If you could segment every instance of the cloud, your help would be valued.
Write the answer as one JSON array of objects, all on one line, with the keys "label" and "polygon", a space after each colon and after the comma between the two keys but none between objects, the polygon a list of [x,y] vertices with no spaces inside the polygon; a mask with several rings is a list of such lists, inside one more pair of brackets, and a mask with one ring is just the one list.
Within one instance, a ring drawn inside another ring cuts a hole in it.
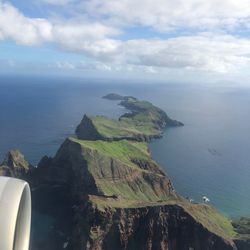
[{"label": "cloud", "polygon": [[134,65],[124,64],[114,64],[104,63],[99,61],[87,62],[81,61],[83,62],[75,62],[63,61],[59,61],[57,62],[48,66],[51,68],[53,68],[61,70],[69,70],[88,71],[92,71],[113,72],[138,72],[142,73],[155,74],[157,73],[157,69],[151,66]]},{"label": "cloud", "polygon": [[205,30],[217,28],[235,29],[250,22],[250,0],[211,0],[207,1],[195,0],[121,0],[111,0],[107,1],[99,0],[89,0],[82,4],[84,9],[87,9],[90,14],[93,13],[94,16],[108,19],[118,24],[147,26],[162,31],[168,31],[185,28],[194,29]]},{"label": "cloud", "polygon": [[52,68],[53,68],[55,67],[59,69],[66,70],[64,69],[69,70],[76,69],[76,66],[72,63],[66,61],[62,62],[58,61],[55,65],[48,65]]},{"label": "cloud", "polygon": [[[140,40],[118,41],[112,50],[106,49],[101,50],[97,45],[96,49],[85,47],[79,47],[75,48],[84,54],[88,54],[93,59],[99,62],[99,65],[107,65],[107,68],[114,71],[136,71],[138,70],[150,73],[162,73],[166,69],[180,69],[191,71],[199,71],[223,74],[228,73],[236,73],[243,68],[248,68],[250,65],[250,59],[249,55],[250,47],[250,41],[245,39],[238,39],[228,35],[209,34],[205,33],[200,35],[184,37],[173,38],[166,40],[155,39],[151,40]],[[80,69],[80,64],[76,68]],[[102,69],[97,67],[94,69]]]},{"label": "cloud", "polygon": [[[57,49],[83,55],[83,57],[88,57],[91,62],[87,65],[82,63],[75,64],[64,62],[57,62],[57,68],[73,70],[77,69],[92,68],[97,70],[118,71],[140,71],[152,73],[160,73],[167,69],[183,69],[189,71],[198,71],[213,72],[221,74],[239,71],[250,66],[250,39],[239,37],[223,32],[196,32],[169,38],[131,39],[121,40],[118,35],[123,31],[114,27],[117,22],[113,20],[114,26],[89,16],[90,19],[68,18],[70,19],[33,18],[27,17],[10,4],[0,2],[0,40],[12,40],[19,44],[30,46],[42,45],[47,43],[54,44]],[[127,20],[126,23],[138,23],[142,25],[150,25],[158,29],[171,29],[185,25],[190,27],[197,26],[204,22],[219,26],[223,23],[232,27],[238,24],[242,20],[248,17],[248,1],[238,0],[239,6],[233,1],[220,1],[211,0],[206,3],[194,0],[186,1],[179,0],[175,1],[164,0],[146,1],[133,0],[107,1],[92,0],[87,2],[87,11],[98,9],[98,15],[104,15],[122,20]],[[231,17],[229,21],[229,13],[232,9]],[[225,17],[221,19],[217,17]]]},{"label": "cloud", "polygon": [[63,6],[68,4],[74,1],[75,0],[41,0],[42,3],[53,5],[57,5],[61,6],[59,5]]},{"label": "cloud", "polygon": [[81,23],[74,21],[70,20],[64,21],[66,20],[56,21],[53,22],[43,18],[30,18],[25,16],[14,7],[7,3],[0,3],[0,40],[13,40],[19,44],[26,45],[38,45],[47,42],[52,42],[59,43],[66,47],[70,48],[75,47],[75,43],[89,42],[104,38],[110,35],[113,35],[119,33],[115,28],[109,27],[97,22],[91,22],[91,23],[82,21]]},{"label": "cloud", "polygon": [[138,39],[125,41],[117,40],[105,40],[93,42],[92,44],[80,43],[67,45],[68,48],[88,56],[93,59],[113,66],[111,67],[113,71],[119,68],[135,70],[135,68],[146,67],[147,71],[153,73],[160,72],[166,69],[178,69],[195,70],[220,73],[236,72],[243,68],[250,67],[250,59],[249,55],[250,47],[250,41],[246,39],[236,38],[230,35],[215,34],[209,33],[204,33],[194,36],[185,36],[167,39],[150,39],[152,40]]},{"label": "cloud", "polygon": [[0,3],[0,40],[8,39],[13,40],[20,44],[28,45],[32,45],[42,43],[45,41],[51,41],[52,37],[52,26],[47,20],[43,19],[36,18],[36,19],[27,18],[23,15],[15,8],[11,5],[6,3]]},{"label": "cloud", "polygon": [[155,40],[133,40],[125,42],[118,49],[116,56],[122,61],[131,64],[167,68],[177,68],[192,69],[222,73],[233,71],[237,71],[239,68],[249,66],[250,60],[249,56],[250,46],[250,41],[246,39],[237,39],[230,35],[210,34],[203,34],[192,36],[185,36],[163,40],[159,39]]}]

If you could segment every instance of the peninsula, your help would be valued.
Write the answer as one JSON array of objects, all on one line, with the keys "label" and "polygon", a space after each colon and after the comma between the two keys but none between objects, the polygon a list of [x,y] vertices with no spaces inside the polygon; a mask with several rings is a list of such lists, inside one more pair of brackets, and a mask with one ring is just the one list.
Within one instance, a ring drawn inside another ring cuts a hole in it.
[{"label": "peninsula", "polygon": [[155,138],[159,138],[167,127],[172,126],[180,127],[184,124],[172,119],[161,109],[146,101],[142,101],[130,96],[123,96],[115,94],[108,94],[102,98],[117,101],[129,111],[116,120],[103,116],[92,117],[85,115],[76,129],[76,135],[66,139],[53,158],[44,156],[36,168],[30,165],[18,151],[13,151],[9,153],[0,168],[0,174],[22,178],[28,181],[32,187],[33,193],[33,212],[51,217],[53,221],[48,233],[43,239],[34,231],[34,250],[46,249],[50,250],[63,249],[77,250],[81,249],[110,250],[115,249],[188,250],[192,249],[199,250],[234,250],[248,249],[247,240],[240,237],[240,232],[235,229],[229,219],[221,214],[214,208],[206,204],[195,204],[191,203],[176,192],[171,181],[167,175],[151,157],[147,142]]}]

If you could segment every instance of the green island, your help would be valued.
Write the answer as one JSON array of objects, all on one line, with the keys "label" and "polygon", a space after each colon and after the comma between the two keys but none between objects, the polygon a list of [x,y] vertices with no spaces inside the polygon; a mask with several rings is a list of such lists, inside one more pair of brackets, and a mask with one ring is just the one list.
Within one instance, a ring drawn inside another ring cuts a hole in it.
[{"label": "green island", "polygon": [[[161,137],[165,129],[170,126],[180,127],[184,124],[171,118],[161,109],[146,101],[141,101],[133,97],[110,94],[103,97],[108,100],[116,101],[129,111],[116,120],[102,116],[92,117],[85,115],[76,129],[76,136],[71,136],[65,140],[53,158],[44,156],[36,168],[32,167],[17,150],[11,152],[0,167],[0,172],[26,179],[32,185],[35,210],[48,214],[53,218],[54,222],[51,234],[56,237],[58,231],[62,232],[58,244],[67,240],[69,249],[77,250],[82,249],[98,249],[102,250],[115,249],[146,249],[201,250],[205,249],[212,250],[242,250],[249,249],[250,221],[246,219],[233,222],[210,205],[193,203],[186,199],[176,192],[170,179],[160,166],[152,159],[147,143],[153,139]],[[62,224],[62,217],[68,219]]]},{"label": "green island", "polygon": [[76,129],[76,133],[79,139],[88,140],[107,140],[111,141],[124,139],[140,141],[149,141],[154,138],[158,138],[161,137],[164,128],[168,126],[183,126],[183,123],[169,118],[164,111],[150,103],[146,101],[141,101],[133,97],[123,97],[119,95],[111,94],[102,97],[110,100],[120,100],[119,104],[129,110],[130,112],[123,115],[117,120],[111,119],[104,116],[100,116],[90,117],[86,115],[84,116],[82,121]]}]

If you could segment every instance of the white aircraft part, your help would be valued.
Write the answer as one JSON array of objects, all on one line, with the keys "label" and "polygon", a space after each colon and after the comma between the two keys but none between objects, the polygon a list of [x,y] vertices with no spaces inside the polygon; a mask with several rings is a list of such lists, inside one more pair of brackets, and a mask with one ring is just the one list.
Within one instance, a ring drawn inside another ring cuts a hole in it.
[{"label": "white aircraft part", "polygon": [[24,181],[18,179],[6,177],[0,177],[0,250],[28,250],[29,248],[30,233],[31,219],[31,198],[30,189],[28,183]]}]

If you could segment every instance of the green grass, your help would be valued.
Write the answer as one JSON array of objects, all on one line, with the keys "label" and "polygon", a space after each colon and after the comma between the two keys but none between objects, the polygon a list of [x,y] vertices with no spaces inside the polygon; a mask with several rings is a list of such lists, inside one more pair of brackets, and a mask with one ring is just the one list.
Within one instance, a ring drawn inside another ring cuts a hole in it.
[{"label": "green grass", "polygon": [[158,108],[151,103],[147,101],[135,99],[136,98],[130,98],[122,102],[122,106],[124,102],[127,106],[128,104],[132,107],[134,107],[134,109],[140,109],[145,111],[146,110],[152,110],[156,111],[160,109]]},{"label": "green grass", "polygon": [[94,125],[99,133],[106,138],[125,138],[123,137],[130,138],[134,138],[135,136],[142,135],[150,136],[154,135],[158,135],[160,132],[159,130],[155,128],[153,123],[148,121],[147,117],[141,114],[137,117],[141,119],[131,118],[122,118],[122,120],[121,121],[110,119],[106,117],[102,116],[91,117],[91,119]]},{"label": "green grass", "polygon": [[110,181],[102,181],[101,186],[106,195],[111,195],[116,194],[121,195],[124,199],[128,201],[132,200],[147,201],[155,201],[159,200],[159,197],[154,193],[152,189],[145,181],[141,181],[135,185],[132,189],[130,185],[129,186],[129,181],[122,181],[115,183],[111,184]]},{"label": "green grass", "polygon": [[[161,174],[156,163],[151,159],[147,144],[146,143],[123,140],[110,142],[104,141],[88,141],[70,138],[70,140],[81,145],[82,149],[82,155],[87,162],[88,170],[92,175],[99,190],[104,194],[108,196],[117,195],[129,200],[148,201],[155,201],[168,198],[168,192],[161,187],[157,187],[157,194],[152,185],[152,182],[157,182],[157,180],[168,181],[167,177]],[[148,169],[143,169],[135,163],[135,159],[138,161],[143,162],[153,167],[156,171]]]},{"label": "green grass", "polygon": [[93,123],[99,134],[101,134],[104,138],[115,139],[125,138],[129,139],[133,139],[139,136],[158,136],[161,134],[161,130],[156,125],[157,122],[164,118],[164,112],[150,103],[151,102],[137,100],[137,99],[130,98],[121,102],[121,106],[122,105],[133,111],[137,111],[133,115],[128,117],[124,116],[119,119],[121,120],[116,120],[112,119],[102,116],[90,117]]},{"label": "green grass", "polygon": [[133,167],[137,166],[130,160],[136,158],[136,159],[147,160],[152,161],[150,157],[150,154],[148,150],[148,146],[146,143],[140,142],[133,142],[126,140],[115,141],[111,142],[104,141],[98,140],[100,141],[91,141],[81,140],[73,138],[69,138],[73,141],[78,143],[84,147],[87,148],[98,151],[98,153],[118,160]]},{"label": "green grass", "polygon": [[190,215],[198,221],[210,231],[226,239],[232,239],[236,234],[231,222],[228,218],[219,212],[214,208],[211,206],[203,204],[196,204],[184,203],[183,207]]},{"label": "green grass", "polygon": [[177,204],[177,198],[173,196],[170,196],[163,201],[147,201],[135,199],[126,199],[120,198],[116,199],[110,198],[105,198],[98,196],[93,196],[95,195],[91,196],[90,197],[90,201],[97,205],[98,209],[103,210],[108,207],[109,208],[114,208],[112,209],[121,208],[138,208],[150,206],[169,205],[173,205]]}]

